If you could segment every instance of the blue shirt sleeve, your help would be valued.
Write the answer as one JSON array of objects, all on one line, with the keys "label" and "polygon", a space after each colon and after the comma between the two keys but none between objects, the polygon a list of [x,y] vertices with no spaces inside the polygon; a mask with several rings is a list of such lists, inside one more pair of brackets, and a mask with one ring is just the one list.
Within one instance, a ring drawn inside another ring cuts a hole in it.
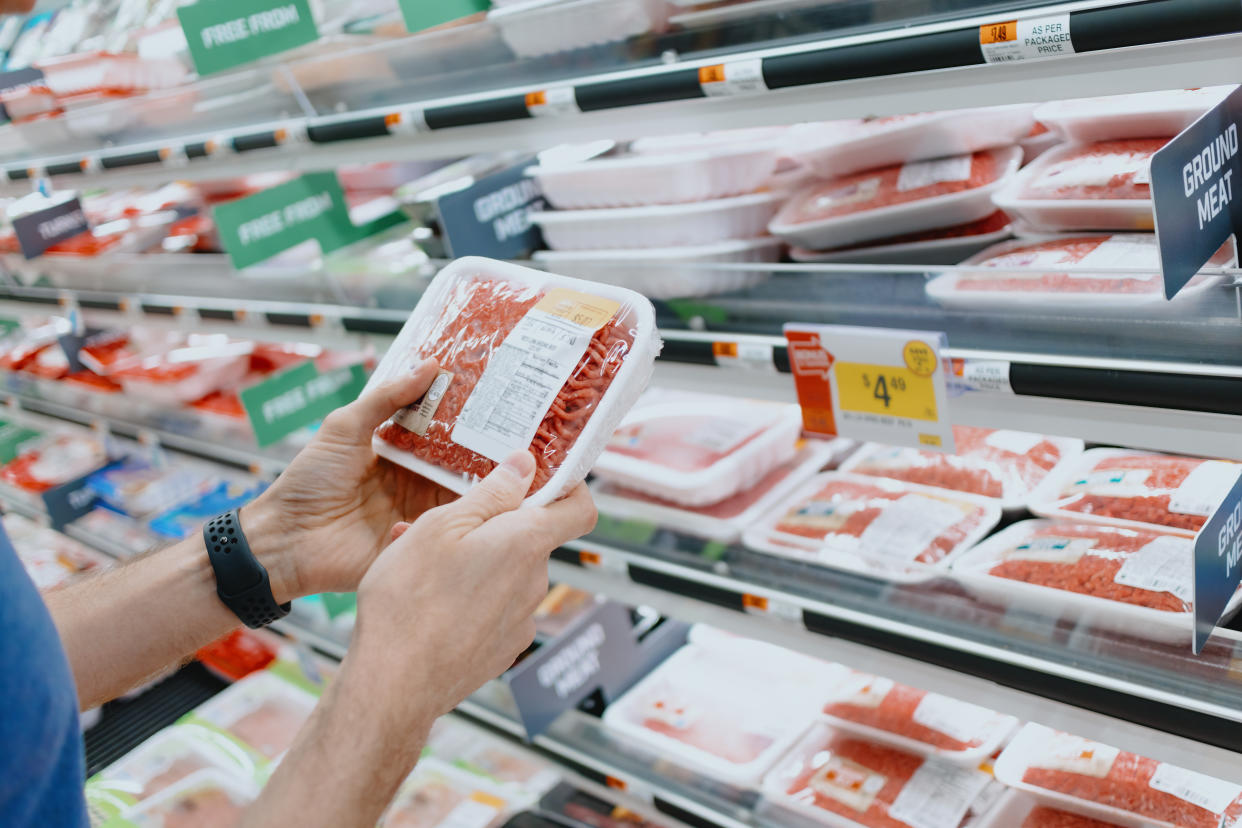
[{"label": "blue shirt sleeve", "polygon": [[84,798],[84,759],[76,690],[68,661],[48,611],[0,525],[0,701],[0,824],[8,828],[85,828],[89,827]]}]

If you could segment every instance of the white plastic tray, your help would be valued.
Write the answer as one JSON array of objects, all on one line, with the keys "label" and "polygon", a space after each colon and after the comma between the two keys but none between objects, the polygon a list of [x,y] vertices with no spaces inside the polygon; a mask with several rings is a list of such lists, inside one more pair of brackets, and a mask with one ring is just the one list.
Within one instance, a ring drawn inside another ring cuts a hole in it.
[{"label": "white plastic tray", "polygon": [[[1109,458],[1125,456],[1159,455],[1161,453],[1102,448],[1086,450],[1075,463],[1068,464],[1060,469],[1057,474],[1050,475],[1032,495],[1030,503],[1030,510],[1041,517],[1056,518],[1076,522],[1102,524],[1193,537],[1197,531],[1158,524],[1153,524],[1130,520],[1099,516],[1091,513],[1073,511],[1063,508],[1065,501],[1075,499],[1063,497],[1062,494],[1073,480],[1079,479],[1101,461]],[[1164,488],[1141,491],[1140,496],[1151,494],[1159,495],[1169,493]]]},{"label": "white plastic tray", "polygon": [[[987,819],[977,828],[1022,828],[1026,819],[1035,808],[1041,806],[1041,802],[1028,794],[1015,790],[1006,790],[994,809],[987,814]],[[1105,823],[1111,826],[1116,823]]]},{"label": "white plastic tray", "polygon": [[1012,236],[1011,226],[1006,226],[988,233],[890,244],[878,243],[869,246],[819,251],[796,247],[790,249],[790,256],[794,261],[808,263],[908,264],[913,265],[951,265],[956,264],[988,247],[1008,239]]},{"label": "white plastic tray", "polygon": [[[1047,520],[1029,520],[1013,524],[958,557],[951,566],[952,578],[982,601],[1007,607],[1025,609],[1044,617],[1071,620],[1077,624],[1129,636],[1137,636],[1168,644],[1187,644],[1192,634],[1194,621],[1192,612],[1170,612],[989,574],[990,568],[999,562],[1006,551],[1025,541],[1037,529],[1063,522]],[[1235,593],[1224,612],[1222,623],[1232,618],[1242,604],[1242,593]],[[1186,545],[1187,577],[1191,577],[1193,542],[1188,538],[1172,536]],[[1079,522],[1080,526],[1099,525]]]},{"label": "white plastic tray", "polygon": [[194,773],[150,799],[123,813],[122,817],[140,828],[163,828],[165,822],[158,814],[159,810],[177,801],[185,795],[201,790],[223,790],[232,804],[240,810],[258,797],[259,789],[254,783],[216,769],[204,769]]},{"label": "white plastic tray", "polygon": [[715,268],[708,266],[712,263],[735,264],[776,262],[783,244],[779,239],[768,237],[747,240],[730,240],[699,246],[635,249],[567,251],[539,251],[532,256],[535,262],[555,273],[573,273],[598,282],[623,286],[654,299],[706,296],[733,291],[760,284],[772,275],[762,268]]},{"label": "white plastic tray", "polygon": [[640,154],[662,154],[692,152],[721,147],[766,147],[777,148],[790,127],[783,126],[731,129],[639,138],[630,143],[628,151]]},{"label": "white plastic tray", "polygon": [[[764,643],[717,634],[695,637],[616,701],[609,705],[602,719],[609,729],[621,736],[659,752],[667,761],[689,768],[726,783],[746,787],[757,787],[763,775],[814,720],[819,702],[817,689],[835,682],[846,669],[840,665],[824,662]],[[681,723],[681,729],[691,728],[699,715],[708,718],[715,727],[704,735],[717,736],[729,726],[769,740],[750,762],[736,762],[640,724],[652,715]],[[736,716],[738,710],[748,711],[746,716]],[[678,707],[659,703],[673,701]]]},{"label": "white plastic tray", "polygon": [[[963,453],[959,442],[959,454],[950,456],[937,453],[934,458],[945,458],[967,471],[982,467],[994,472],[993,476],[1001,479],[1003,490],[1008,483],[1016,484],[1000,498],[994,498],[1007,513],[1024,510],[1031,495],[1045,478],[1055,473],[1066,464],[1074,461],[1083,452],[1084,444],[1080,439],[995,430],[994,434],[999,437],[1010,436],[1017,440],[1033,440],[1039,436],[1054,445],[1060,453],[1060,459],[1054,467],[1042,475],[1033,485],[1016,488],[1024,482],[1000,474],[997,465],[1008,461],[1008,457],[1022,457],[1026,454],[1008,454],[1000,459],[993,459],[977,454]],[[866,461],[873,461],[885,455],[892,455],[895,461],[908,466],[918,462],[922,453],[918,449],[892,447],[874,443],[864,445],[842,464],[840,471],[875,477],[883,477],[856,470]],[[963,442],[971,436],[971,430],[964,431],[957,429]],[[989,496],[968,492],[984,498]]]},{"label": "white plastic tray", "polygon": [[821,177],[834,178],[862,170],[969,153],[981,150],[1012,145],[1028,135],[1034,124],[1031,104],[1015,105],[907,115],[868,121],[853,121],[799,125],[792,130],[786,145],[791,156],[809,166]]},{"label": "white plastic tray", "polygon": [[[740,491],[748,481],[757,481],[793,457],[802,427],[801,409],[797,406],[763,401],[747,401],[686,392],[666,395],[654,388],[646,398],[639,401],[617,429],[642,428],[643,424],[678,418],[705,418],[705,428],[712,431],[697,440],[726,441],[749,440],[728,449],[720,460],[702,469],[680,470],[658,462],[630,456],[605,448],[592,468],[595,476],[658,498],[691,507],[714,504]],[[696,442],[696,434],[683,435],[683,445]]]},{"label": "white plastic tray", "polygon": [[[289,707],[309,719],[318,699],[308,691],[265,670],[249,675],[210,699],[194,711],[191,715],[227,732],[244,742],[243,738],[232,732],[232,728],[240,721],[267,701],[276,700],[279,705]],[[255,750],[264,754],[261,745],[248,745]],[[282,750],[277,756],[268,758],[277,759],[284,755]]]},{"label": "white plastic tray", "polygon": [[1115,139],[1149,137],[1167,137],[1177,135],[1236,88],[1230,85],[1181,90],[1166,90],[1100,97],[1055,101],[1040,105],[1035,111],[1035,118],[1067,140],[1082,143]]},{"label": "white plastic tray", "polygon": [[[544,486],[524,501],[532,505],[544,505],[562,496],[584,478],[625,413],[638,398],[650,379],[661,343],[655,328],[655,312],[649,301],[631,290],[557,275],[479,257],[467,257],[453,262],[436,276],[368,382],[368,389],[406,370],[409,363],[450,298],[450,292],[456,282],[482,276],[537,290],[564,288],[613,300],[621,304],[619,313],[635,332],[633,345],[566,457]],[[375,436],[371,442],[376,453],[458,493],[466,492],[476,482],[465,475],[425,461]]]},{"label": "white plastic tray", "polygon": [[734,197],[684,204],[606,209],[532,212],[529,220],[540,226],[545,241],[554,250],[571,250],[653,248],[704,245],[727,239],[751,239],[762,235],[784,196],[769,191]]},{"label": "white plastic tray", "polygon": [[1024,150],[1023,166],[1028,165],[1045,153],[1062,143],[1061,135],[1049,129],[1038,134],[1028,135],[1019,141],[1019,146]]},{"label": "white plastic tray", "polygon": [[[1033,758],[1047,754],[1063,735],[1036,723],[1028,723],[1022,728],[995,762],[994,771],[997,779],[1014,789],[1028,793],[1039,801],[1060,809],[1114,823],[1122,828],[1180,828],[1176,824],[1135,814],[1118,808],[1054,791],[1024,782],[1023,777]],[[1242,785],[1237,789],[1242,795]]]},{"label": "white plastic tray", "polygon": [[[1001,748],[1018,727],[1019,721],[1016,717],[989,710],[968,702],[940,697],[950,703],[956,703],[966,709],[976,709],[971,713],[981,720],[980,731],[975,736],[982,741],[979,746],[958,750],[939,748],[917,739],[827,713],[828,706],[837,702],[836,693],[843,689],[839,688],[825,703],[823,716],[836,730],[852,733],[874,742],[891,746],[909,753],[941,759],[956,764],[976,767]],[[856,672],[843,686],[854,684],[859,678],[882,681],[892,685],[890,692],[898,688],[895,683]]]},{"label": "white plastic tray", "polygon": [[504,41],[520,57],[533,57],[618,41],[654,30],[663,30],[667,20],[667,7],[663,0],[534,0],[534,2],[499,7],[488,13],[488,20],[496,24]]},{"label": "white plastic tray", "polygon": [[[819,767],[830,758],[824,749],[838,736],[850,737],[850,735],[821,721],[814,725],[763,779],[762,790],[764,798],[769,805],[815,824],[836,828],[867,828],[867,824],[851,819],[840,813],[822,808],[789,794],[789,788],[806,770],[807,766]],[[942,762],[938,765],[956,776],[958,782],[967,780],[974,774],[974,785],[980,789],[975,801],[982,812],[962,821],[962,828],[984,828],[986,819],[994,809],[991,794],[999,788],[994,781],[988,780],[982,771]],[[908,825],[911,824],[888,816],[891,823]],[[769,824],[781,824],[787,820],[771,819]],[[927,763],[935,763],[936,759],[926,759]],[[1004,828],[1017,828],[1011,825]]]},{"label": "white plastic tray", "polygon": [[777,154],[771,147],[723,146],[693,153],[633,155],[527,168],[526,173],[537,180],[549,201],[559,209],[577,209],[683,203],[723,198],[753,192],[765,184],[775,170]]},{"label": "white plastic tray", "polygon": [[[891,480],[834,472],[829,472],[816,476],[797,489],[791,496],[775,506],[758,522],[744,532],[743,541],[746,546],[756,551],[900,583],[921,583],[946,573],[953,559],[962,552],[975,544],[996,526],[1001,516],[1001,507],[995,502],[984,498]],[[833,549],[823,542],[797,535],[777,532],[775,528],[794,505],[802,502],[834,479],[907,494],[928,496],[937,500],[967,503],[977,506],[981,514],[980,522],[944,558],[930,564],[912,561],[908,564],[888,563]]]},{"label": "white plastic tray", "polygon": [[832,248],[971,222],[987,217],[994,211],[992,195],[1011,181],[1017,173],[1021,159],[1021,150],[1015,146],[992,151],[998,161],[999,174],[996,180],[980,187],[813,221],[799,222],[791,220],[791,214],[800,201],[801,195],[796,195],[777,215],[769,226],[770,232],[796,244],[814,249]]},{"label": "white plastic tray", "polygon": [[[762,488],[771,479],[775,480],[756,500],[731,517],[717,517],[706,510],[698,511],[682,507],[674,503],[628,496],[624,489],[601,479],[592,484],[592,493],[600,512],[618,519],[643,521],[722,543],[732,543],[740,538],[742,531],[807,478],[824,468],[838,452],[838,444],[850,442],[838,439],[827,442],[808,441],[789,462],[775,469],[757,483],[755,488]],[[750,489],[733,496],[737,498],[746,497]]]},{"label": "white plastic tray", "polygon": [[1154,229],[1153,203],[1150,198],[1122,199],[1043,199],[1026,197],[1023,193],[1029,182],[1040,177],[1053,165],[1082,147],[1078,144],[1064,144],[1046,152],[994,193],[993,200],[997,207],[1029,224],[1033,230],[1048,232],[1104,230],[1127,231],[1149,231]]}]

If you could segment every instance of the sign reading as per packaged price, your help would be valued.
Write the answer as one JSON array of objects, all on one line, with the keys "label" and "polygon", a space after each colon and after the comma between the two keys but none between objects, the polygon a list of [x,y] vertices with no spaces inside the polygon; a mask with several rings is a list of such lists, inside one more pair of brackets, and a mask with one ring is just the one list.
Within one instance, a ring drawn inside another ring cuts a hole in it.
[{"label": "sign reading as per packaged price", "polygon": [[1057,14],[1031,18],[1007,20],[980,26],[980,48],[985,62],[990,64],[1014,62],[1039,58],[1056,57],[1075,54],[1070,31],[1071,17],[1069,13]]},{"label": "sign reading as per packaged price", "polygon": [[1195,617],[1194,652],[1199,654],[1242,580],[1242,467],[1209,461],[1200,466],[1206,476],[1217,477],[1216,481],[1204,480],[1204,491],[1220,490],[1219,484],[1234,475],[1235,481],[1196,538],[1194,550],[1194,613]]},{"label": "sign reading as per packaged price", "polygon": [[955,449],[952,429],[947,413],[946,369],[941,354],[947,344],[944,333],[841,326],[787,324],[784,329],[789,348],[790,364],[803,414],[804,428],[811,433],[952,453]]},{"label": "sign reading as per packaged price", "polygon": [[177,13],[196,70],[201,76],[225,70],[316,41],[319,34],[307,0],[255,0],[248,2],[233,0],[201,0],[191,5],[179,7]]},{"label": "sign reading as per packaged price", "polygon": [[367,375],[364,365],[358,364],[320,373],[313,362],[309,361],[282,372],[267,380],[240,392],[240,399],[252,426],[259,446],[267,446],[322,419],[334,410],[353,401],[366,385]]},{"label": "sign reading as per packaged price", "polygon": [[325,254],[405,221],[404,215],[397,211],[361,225],[352,223],[342,188],[333,172],[306,173],[296,179],[247,197],[215,206],[213,213],[220,237],[234,267],[240,269],[260,262],[307,241],[316,240]]}]

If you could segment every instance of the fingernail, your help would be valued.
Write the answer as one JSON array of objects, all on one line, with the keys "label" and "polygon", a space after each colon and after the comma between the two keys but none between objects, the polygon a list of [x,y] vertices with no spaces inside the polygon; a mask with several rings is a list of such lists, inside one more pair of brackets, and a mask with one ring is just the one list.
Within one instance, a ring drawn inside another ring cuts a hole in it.
[{"label": "fingernail", "polygon": [[512,454],[504,460],[500,467],[501,468],[521,479],[523,479],[534,471],[535,463],[534,457],[527,451],[520,451]]}]

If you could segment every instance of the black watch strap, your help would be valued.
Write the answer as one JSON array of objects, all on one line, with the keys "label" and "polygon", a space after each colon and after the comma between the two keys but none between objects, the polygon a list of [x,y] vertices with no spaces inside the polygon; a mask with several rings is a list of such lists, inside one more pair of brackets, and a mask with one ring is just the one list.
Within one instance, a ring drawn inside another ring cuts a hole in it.
[{"label": "black watch strap", "polygon": [[253,554],[242,530],[237,509],[213,518],[204,526],[203,536],[216,579],[218,597],[249,628],[261,628],[290,613],[291,603],[277,604],[272,592],[267,571]]}]

